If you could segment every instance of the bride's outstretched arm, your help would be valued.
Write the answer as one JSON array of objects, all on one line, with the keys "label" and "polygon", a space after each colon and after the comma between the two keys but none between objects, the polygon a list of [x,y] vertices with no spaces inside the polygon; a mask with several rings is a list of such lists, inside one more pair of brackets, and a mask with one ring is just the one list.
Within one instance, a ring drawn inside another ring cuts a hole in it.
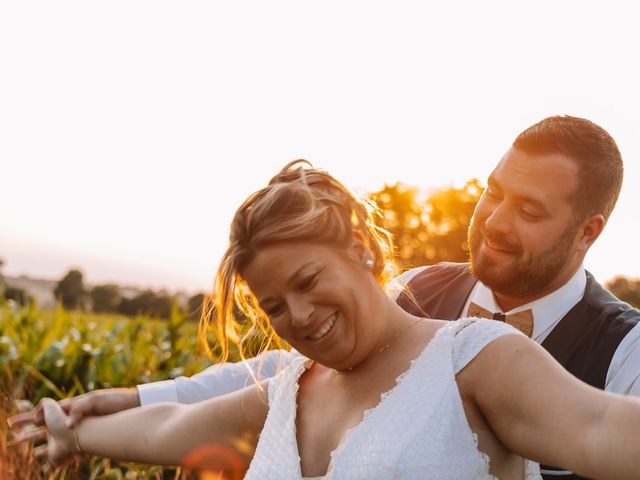
[{"label": "bride's outstretched arm", "polygon": [[586,477],[601,479],[640,479],[640,399],[607,393],[583,383],[565,370],[539,345],[521,336],[507,335],[492,342],[464,369],[458,374],[458,381],[468,382],[476,404],[499,439],[511,450],[523,456],[545,464],[566,468]]},{"label": "bride's outstretched arm", "polygon": [[48,457],[54,464],[68,457],[70,451],[79,448],[84,452],[120,460],[166,465],[178,465],[183,463],[188,454],[200,446],[213,444],[232,447],[239,438],[256,438],[263,426],[268,409],[266,397],[267,380],[260,385],[251,386],[239,391],[191,405],[165,403],[136,408],[110,415],[87,418],[78,425],[75,433],[64,424],[67,418],[61,408],[52,400],[44,403],[45,419],[48,430]]}]

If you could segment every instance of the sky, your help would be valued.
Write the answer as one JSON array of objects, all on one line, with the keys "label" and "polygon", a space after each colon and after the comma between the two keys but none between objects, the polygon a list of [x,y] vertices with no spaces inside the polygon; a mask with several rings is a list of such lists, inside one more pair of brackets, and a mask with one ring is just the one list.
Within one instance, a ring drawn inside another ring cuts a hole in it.
[{"label": "sky", "polygon": [[612,133],[625,160],[625,179],[619,203],[605,231],[589,253],[585,265],[602,282],[618,274],[640,278],[640,257],[637,252],[640,172],[640,74],[637,58],[640,35],[632,2],[554,1],[525,2],[295,1],[180,2],[115,0],[108,2],[0,2],[0,251],[4,274],[59,279],[69,268],[80,267],[89,283],[116,282],[120,284],[191,291],[209,290],[217,262],[226,246],[229,222],[239,204],[290,160],[304,157],[358,191],[370,191],[398,181],[424,188],[458,185],[475,176],[484,181],[519,132],[548,115],[567,114],[589,118]]}]

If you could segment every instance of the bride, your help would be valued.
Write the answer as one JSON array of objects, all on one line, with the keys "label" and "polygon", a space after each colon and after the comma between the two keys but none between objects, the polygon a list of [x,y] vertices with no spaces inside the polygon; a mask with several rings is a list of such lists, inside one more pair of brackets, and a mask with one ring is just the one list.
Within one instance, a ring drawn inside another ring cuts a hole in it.
[{"label": "bride", "polygon": [[250,442],[253,452],[246,478],[409,479],[541,479],[536,462],[558,465],[591,478],[624,479],[640,478],[640,400],[604,393],[573,378],[543,349],[507,324],[470,318],[452,322],[414,317],[403,310],[384,292],[387,279],[393,274],[390,242],[385,232],[374,226],[370,209],[328,174],[298,160],[286,166],[267,186],[251,195],[238,210],[232,222],[229,245],[217,272],[214,302],[206,317],[224,344],[238,339],[233,312],[234,304],[259,328],[271,328],[299,353],[276,377],[247,386],[243,390],[191,405],[161,404],[85,419],[75,428],[67,428],[64,410],[52,399],[43,400],[47,430],[38,433],[48,444],[38,451],[56,465],[75,453],[87,452],[122,460],[167,465],[188,464],[195,450],[204,445],[235,448],[239,439]]}]

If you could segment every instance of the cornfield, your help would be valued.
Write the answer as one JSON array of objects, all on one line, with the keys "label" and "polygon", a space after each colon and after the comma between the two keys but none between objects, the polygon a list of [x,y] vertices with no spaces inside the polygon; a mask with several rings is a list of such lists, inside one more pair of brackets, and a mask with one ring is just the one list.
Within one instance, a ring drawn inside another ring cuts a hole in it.
[{"label": "cornfield", "polygon": [[193,374],[212,364],[197,347],[197,325],[187,321],[178,309],[174,309],[170,321],[163,321],[140,317],[131,319],[123,316],[65,311],[61,309],[51,312],[39,311],[33,307],[20,309],[13,304],[0,300],[0,479],[96,479],[194,479],[193,474],[179,468],[135,465],[94,457],[79,459],[53,472],[43,473],[42,465],[32,457],[32,445],[19,445],[12,442],[6,420],[8,416],[33,407],[43,397],[62,399],[96,389],[114,387],[130,387],[142,383]]}]

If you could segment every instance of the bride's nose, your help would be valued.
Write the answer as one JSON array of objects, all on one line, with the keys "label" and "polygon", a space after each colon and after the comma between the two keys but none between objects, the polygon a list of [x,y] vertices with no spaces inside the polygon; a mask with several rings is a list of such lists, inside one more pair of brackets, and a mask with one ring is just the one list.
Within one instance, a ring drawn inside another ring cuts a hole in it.
[{"label": "bride's nose", "polygon": [[310,323],[314,309],[311,303],[301,298],[293,298],[289,300],[289,306],[288,304],[291,320],[291,325],[294,327],[304,327]]}]

